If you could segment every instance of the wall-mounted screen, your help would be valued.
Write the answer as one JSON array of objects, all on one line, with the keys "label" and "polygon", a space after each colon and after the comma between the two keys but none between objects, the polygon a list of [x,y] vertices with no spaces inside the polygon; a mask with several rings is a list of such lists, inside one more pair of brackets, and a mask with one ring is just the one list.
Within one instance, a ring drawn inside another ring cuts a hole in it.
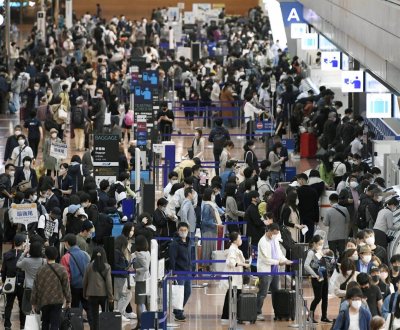
[{"label": "wall-mounted screen", "polygon": [[392,118],[392,94],[388,93],[368,93],[366,100],[366,114],[367,118]]}]

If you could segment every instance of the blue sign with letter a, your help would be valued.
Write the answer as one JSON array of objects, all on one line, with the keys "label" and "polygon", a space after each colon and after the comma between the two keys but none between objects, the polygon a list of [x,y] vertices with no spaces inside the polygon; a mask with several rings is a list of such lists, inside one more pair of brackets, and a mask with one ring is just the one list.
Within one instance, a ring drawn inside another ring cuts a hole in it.
[{"label": "blue sign with letter a", "polygon": [[282,2],[280,3],[284,25],[289,27],[291,23],[306,23],[303,16],[303,6],[301,3],[297,2]]}]

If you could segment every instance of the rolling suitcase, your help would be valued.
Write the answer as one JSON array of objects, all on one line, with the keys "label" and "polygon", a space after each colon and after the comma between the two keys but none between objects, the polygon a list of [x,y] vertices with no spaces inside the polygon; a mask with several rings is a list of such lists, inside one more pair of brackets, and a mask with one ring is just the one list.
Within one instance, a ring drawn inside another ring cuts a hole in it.
[{"label": "rolling suitcase", "polygon": [[116,312],[108,311],[111,309],[107,301],[106,304],[106,310],[99,314],[99,330],[122,330],[122,316],[120,312]]},{"label": "rolling suitcase", "polygon": [[295,318],[296,301],[295,298],[295,291],[291,290],[284,288],[286,289],[280,289],[272,293],[272,303],[275,315],[274,320],[285,320],[289,321],[290,318],[293,322]]},{"label": "rolling suitcase", "polygon": [[[82,309],[80,308],[69,308],[71,309],[63,310],[61,317],[61,325],[62,323],[66,324],[65,323],[69,324],[72,328],[74,330],[84,330],[82,311]],[[70,320],[66,322],[66,319]]]},{"label": "rolling suitcase", "polygon": [[253,324],[256,322],[257,318],[257,294],[255,293],[242,293],[238,298],[237,314],[238,322],[239,323],[243,323],[244,321],[248,321]]},{"label": "rolling suitcase", "polygon": [[314,158],[316,154],[317,150],[317,136],[311,133],[304,133],[300,135],[300,156],[303,158]]}]

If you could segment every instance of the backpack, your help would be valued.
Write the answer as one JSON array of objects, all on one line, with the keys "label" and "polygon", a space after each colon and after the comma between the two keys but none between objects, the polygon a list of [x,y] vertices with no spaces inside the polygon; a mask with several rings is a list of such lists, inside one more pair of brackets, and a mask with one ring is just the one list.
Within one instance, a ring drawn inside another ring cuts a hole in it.
[{"label": "backpack", "polygon": [[128,126],[132,126],[134,122],[134,120],[133,111],[129,111],[125,114],[124,121],[125,125]]},{"label": "backpack", "polygon": [[358,228],[362,230],[363,229],[367,228],[369,224],[369,220],[368,222],[366,211],[368,206],[368,203],[361,203],[358,209],[358,217],[357,222],[356,224]]},{"label": "backpack", "polygon": [[76,107],[73,109],[72,116],[72,123],[77,126],[84,124],[84,112],[82,108],[80,107]]},{"label": "backpack", "polygon": [[29,86],[30,76],[29,74],[24,72],[25,73],[21,73],[19,77],[21,80],[20,93],[21,93],[25,92],[28,88]]},{"label": "backpack", "polygon": [[97,221],[94,224],[96,229],[95,232],[95,236],[93,239],[94,242],[98,244],[103,244],[103,241],[104,237],[109,237],[112,235],[113,223],[113,218],[111,217],[107,214],[103,213],[99,213]]},{"label": "backpack", "polygon": [[214,144],[214,149],[217,150],[223,150],[225,142],[226,142],[226,138],[225,133],[224,131],[218,131],[214,136],[213,140]]},{"label": "backpack", "polygon": [[124,224],[121,223],[121,218],[119,214],[117,213],[107,215],[112,219],[113,226],[112,229],[112,235],[110,236],[115,237],[120,236],[122,233],[122,229],[124,225]]}]

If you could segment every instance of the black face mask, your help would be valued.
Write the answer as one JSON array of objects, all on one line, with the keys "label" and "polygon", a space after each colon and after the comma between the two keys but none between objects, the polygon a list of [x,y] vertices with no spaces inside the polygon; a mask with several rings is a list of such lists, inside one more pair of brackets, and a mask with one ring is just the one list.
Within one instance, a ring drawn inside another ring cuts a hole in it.
[{"label": "black face mask", "polygon": [[400,266],[392,266],[393,270],[393,271],[398,272],[400,270]]},{"label": "black face mask", "polygon": [[374,283],[379,281],[380,278],[379,275],[374,275],[370,277],[372,278],[372,280]]}]

